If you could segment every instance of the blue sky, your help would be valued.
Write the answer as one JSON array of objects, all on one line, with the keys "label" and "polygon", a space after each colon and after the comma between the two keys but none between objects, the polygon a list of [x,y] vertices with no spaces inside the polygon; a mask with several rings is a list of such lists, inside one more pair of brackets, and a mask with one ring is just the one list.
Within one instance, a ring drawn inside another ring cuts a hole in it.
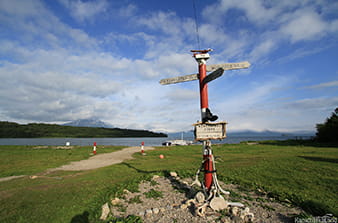
[{"label": "blue sky", "polygon": [[[22,123],[34,122],[61,123],[83,118],[97,118],[117,127],[172,132],[192,129],[192,125],[200,118],[198,81],[164,86],[159,84],[160,79],[196,73],[197,65],[189,50],[198,48],[193,6],[193,1],[123,0],[116,1],[102,0],[91,1],[77,0],[0,0],[0,119]],[[201,49],[213,48],[208,64],[249,61],[252,65],[249,69],[226,71],[223,76],[209,83],[209,106],[212,112],[218,115],[220,121],[228,121],[228,130],[269,130],[282,131],[315,130],[316,123],[322,123],[338,105],[338,1],[320,0],[287,0],[281,1],[245,0],[241,1],[231,0],[195,0]]]}]

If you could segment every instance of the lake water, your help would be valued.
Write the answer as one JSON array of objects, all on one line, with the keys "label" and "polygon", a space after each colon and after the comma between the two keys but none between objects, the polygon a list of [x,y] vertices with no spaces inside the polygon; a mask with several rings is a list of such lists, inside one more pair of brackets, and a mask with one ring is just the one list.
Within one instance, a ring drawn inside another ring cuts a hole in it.
[{"label": "lake water", "polygon": [[[163,142],[174,139],[169,137],[167,138],[162,138],[152,137],[150,138],[0,138],[0,145],[38,145],[55,146],[59,146],[66,145],[67,141],[71,145],[88,146],[93,145],[94,141],[99,145],[112,145],[135,146],[139,146],[143,141],[145,144],[145,146],[161,146]],[[275,140],[281,140],[294,139],[294,136],[244,136],[229,136],[223,140],[216,140],[211,142],[214,144],[234,144],[239,143],[243,141],[252,141]],[[184,139],[193,141],[195,139],[188,137]],[[310,138],[305,136],[301,138],[303,139]]]}]

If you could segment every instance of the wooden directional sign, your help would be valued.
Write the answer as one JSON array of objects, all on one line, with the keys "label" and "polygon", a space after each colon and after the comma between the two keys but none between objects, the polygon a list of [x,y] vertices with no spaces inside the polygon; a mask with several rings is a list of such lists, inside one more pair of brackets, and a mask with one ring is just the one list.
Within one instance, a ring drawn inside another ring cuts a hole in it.
[{"label": "wooden directional sign", "polygon": [[[224,70],[230,70],[248,68],[250,65],[250,63],[246,61],[245,62],[233,63],[229,63],[210,65],[206,65],[206,71],[210,72],[211,71],[215,71],[205,77],[203,83],[205,84],[219,77],[223,74]],[[186,75],[177,77],[169,78],[160,80],[160,84],[163,85],[173,84],[178,83],[196,80],[200,79],[198,74],[189,74],[191,75]]]},{"label": "wooden directional sign", "polygon": [[213,80],[214,80],[219,77],[222,76],[222,75],[224,71],[224,69],[222,68],[218,68],[218,69],[208,75],[203,79],[203,83],[205,84]]},{"label": "wooden directional sign", "polygon": [[194,80],[198,80],[198,74],[190,74],[192,75],[188,75],[176,77],[164,79],[160,80],[160,84],[163,85],[173,84],[177,83],[190,81]]},{"label": "wooden directional sign", "polygon": [[245,62],[231,63],[218,64],[212,65],[206,65],[206,70],[209,72],[215,70],[219,68],[223,68],[224,70],[228,70],[241,69],[250,67],[250,63],[247,61],[243,61]]},{"label": "wooden directional sign", "polygon": [[195,139],[196,141],[213,140],[220,140],[226,138],[226,122],[210,123],[199,123],[201,122],[194,124],[195,128]]}]

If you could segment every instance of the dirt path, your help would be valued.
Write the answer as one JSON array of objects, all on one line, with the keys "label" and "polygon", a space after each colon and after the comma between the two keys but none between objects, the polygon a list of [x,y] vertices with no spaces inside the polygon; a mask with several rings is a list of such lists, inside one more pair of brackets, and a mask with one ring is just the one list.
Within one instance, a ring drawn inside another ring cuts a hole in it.
[{"label": "dirt path", "polygon": [[[71,171],[77,171],[95,169],[123,162],[123,161],[128,159],[132,159],[132,154],[137,153],[135,152],[140,152],[140,147],[128,147],[121,150],[115,152],[109,153],[100,154],[93,156],[86,160],[76,161],[69,164],[64,165],[60,167],[47,170],[47,172],[58,171],[58,170]],[[151,147],[144,147],[144,151],[156,149],[155,148]]]},{"label": "dirt path", "polygon": [[[45,174],[48,173],[61,170],[66,171],[79,171],[86,170],[95,169],[120,163],[124,161],[125,160],[132,159],[132,155],[137,152],[140,152],[140,147],[128,147],[121,150],[109,153],[98,154],[98,155],[93,156],[86,160],[76,161],[70,163],[59,167],[46,170]],[[22,175],[20,176],[13,176],[0,178],[0,182],[5,181],[27,176],[26,175]],[[151,147],[144,147],[144,151],[156,149],[155,148]]]}]

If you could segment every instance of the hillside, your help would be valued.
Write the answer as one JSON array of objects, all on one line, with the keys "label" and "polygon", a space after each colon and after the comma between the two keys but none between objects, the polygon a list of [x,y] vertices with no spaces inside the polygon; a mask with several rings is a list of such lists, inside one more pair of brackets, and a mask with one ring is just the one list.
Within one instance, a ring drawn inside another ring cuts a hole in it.
[{"label": "hillside", "polygon": [[112,138],[117,137],[167,137],[167,135],[162,133],[157,133],[146,130],[137,130],[127,129],[113,128],[91,127],[84,127],[64,126],[53,124],[31,123],[22,125],[14,122],[10,122],[2,121],[0,124],[0,138],[38,138],[49,137],[53,138],[62,137],[83,138],[102,137]]}]

